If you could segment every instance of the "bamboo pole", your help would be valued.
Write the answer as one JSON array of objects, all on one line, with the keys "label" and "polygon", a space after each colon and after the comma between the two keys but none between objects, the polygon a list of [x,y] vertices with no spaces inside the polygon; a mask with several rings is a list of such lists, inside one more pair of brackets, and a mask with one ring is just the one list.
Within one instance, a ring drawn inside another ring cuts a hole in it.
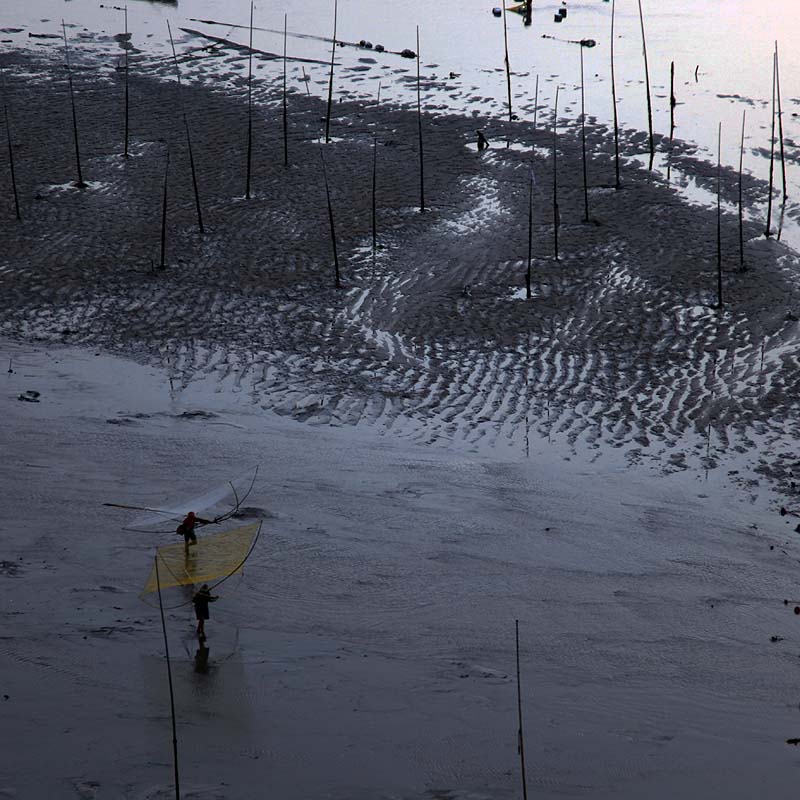
[{"label": "bamboo pole", "polygon": [[560,222],[560,215],[558,201],[557,166],[557,116],[559,88],[557,85],[556,90],[553,117],[553,208],[554,230],[554,252],[555,260],[559,261],[559,250],[558,233]]},{"label": "bamboo pole", "polygon": [[335,279],[335,286],[337,289],[341,288],[340,273],[333,210],[330,193],[326,165],[323,151],[320,147],[320,153],[322,164],[324,182],[327,204],[332,246],[332,252],[334,261]]},{"label": "bamboo pole", "polygon": [[743,160],[744,152],[745,130],[746,111],[743,111],[740,151],[739,170],[738,201],[739,240],[740,262],[740,268],[744,270],[744,246],[743,223]]},{"label": "bamboo pole", "polygon": [[643,49],[644,64],[645,70],[645,78],[647,98],[648,125],[649,135],[650,159],[648,168],[652,170],[655,152],[654,145],[651,93],[650,86],[644,20],[642,6],[642,0],[638,0]]},{"label": "bamboo pole", "polygon": [[537,73],[535,81],[535,97],[534,108],[533,131],[535,132],[537,128],[538,103],[539,83],[539,77]]},{"label": "bamboo pole", "polygon": [[671,165],[673,144],[675,124],[674,121],[674,111],[676,104],[676,100],[674,92],[675,64],[672,60],[670,67],[670,123],[669,146],[669,150],[667,166],[667,180],[669,183],[671,172]]},{"label": "bamboo pole", "polygon": [[776,60],[773,54],[772,96],[772,113],[771,136],[770,162],[769,173],[768,202],[767,217],[765,235],[768,238],[771,234],[772,199],[774,182],[774,165],[775,143],[776,89]]},{"label": "bamboo pole", "polygon": [[332,104],[333,88],[334,66],[334,62],[336,43],[337,20],[338,10],[338,0],[335,0],[334,11],[334,18],[333,39],[331,53],[331,57],[328,92],[326,120],[325,137],[326,144],[330,142],[330,123]]},{"label": "bamboo pole", "polygon": [[129,158],[129,74],[128,51],[129,42],[128,39],[128,11],[127,4],[124,8],[124,17],[125,35],[124,60],[125,80],[124,89],[124,158]]},{"label": "bamboo pole", "polygon": [[168,185],[168,176],[170,157],[169,145],[167,146],[164,178],[163,187],[162,210],[161,244],[160,259],[160,263],[159,270],[166,270],[166,235],[167,213]]},{"label": "bamboo pole", "polygon": [[157,583],[159,602],[159,606],[167,667],[172,729],[173,760],[174,770],[175,794],[176,800],[180,800],[180,789],[177,732],[174,694],[169,647],[160,582],[160,578],[158,564],[158,555],[154,558]]},{"label": "bamboo pole", "polygon": [[168,31],[170,40],[176,72],[178,90],[179,104],[182,113],[187,142],[195,203],[199,230],[201,234],[205,233],[202,214],[196,170],[189,124],[185,106],[183,99],[180,70],[169,20],[167,20]]},{"label": "bamboo pole", "polygon": [[417,82],[417,93],[418,127],[419,156],[420,178],[420,210],[423,214],[425,210],[424,183],[424,162],[423,147],[422,124],[421,101],[420,55],[419,52],[419,25],[416,28],[416,42]]},{"label": "bamboo pole", "polygon": [[[372,172],[371,211],[372,233],[372,251],[373,271],[374,273],[377,251],[377,204],[376,200],[377,188],[377,124],[373,136],[373,155]],[[379,106],[380,102],[381,83],[379,80],[376,104],[376,110]]]},{"label": "bamboo pole", "polygon": [[788,198],[786,176],[786,165],[784,147],[784,140],[782,120],[782,112],[780,82],[778,44],[776,40],[775,45],[775,72],[777,103],[777,110],[779,133],[780,153],[782,172],[783,203]]},{"label": "bamboo pole", "polygon": [[67,73],[71,104],[73,128],[78,181],[75,184],[78,189],[87,187],[83,180],[81,165],[78,130],[77,118],[71,69],[65,22],[62,18],[62,26],[65,50]]},{"label": "bamboo pole", "polygon": [[287,98],[287,34],[288,16],[285,12],[284,19],[283,63],[283,95],[282,99],[283,121],[284,157],[284,166],[288,168],[288,121]]},{"label": "bamboo pole", "polygon": [[588,186],[588,174],[586,144],[585,119],[585,101],[584,78],[584,63],[583,46],[580,46],[580,66],[581,88],[581,132],[582,154],[583,181],[584,187],[584,201],[585,211],[583,221],[587,223],[590,221]]},{"label": "bamboo pole", "polygon": [[512,100],[511,79],[510,64],[508,46],[508,41],[505,2],[502,5],[503,31],[504,35],[504,60],[507,82],[507,97],[509,122],[511,122],[513,117],[512,110]]},{"label": "bamboo pole", "polygon": [[5,123],[11,182],[14,199],[16,220],[21,220],[21,214],[20,210],[17,186],[10,123],[7,102],[7,95],[5,79],[5,74],[3,73],[2,78],[3,100],[3,111]]},{"label": "bamboo pole", "polygon": [[723,309],[722,280],[722,263],[721,240],[721,134],[722,124],[720,121],[718,131],[718,154],[717,177],[717,227],[716,231],[717,257],[718,297],[718,302],[717,306],[720,311]]},{"label": "bamboo pole", "polygon": [[252,68],[253,46],[253,28],[254,0],[251,0],[250,11],[249,45],[248,62],[248,100],[247,98],[248,112],[247,143],[246,166],[246,190],[245,195],[246,199],[250,199],[251,195],[252,151]]},{"label": "bamboo pole", "polygon": [[527,800],[527,787],[525,763],[523,725],[521,695],[520,666],[519,643],[519,621],[515,619],[516,664],[518,713],[518,751],[520,758],[523,800]]},{"label": "bamboo pole", "polygon": [[614,35],[615,21],[615,4],[616,0],[612,0],[611,23],[611,42],[610,46],[612,102],[613,110],[614,140],[615,162],[615,187],[617,190],[621,188],[620,175],[619,144],[618,118],[615,74],[614,56],[615,48],[615,39]]},{"label": "bamboo pole", "polygon": [[533,225],[533,199],[534,179],[533,170],[531,167],[529,181],[529,194],[528,217],[528,246],[527,261],[526,284],[526,299],[530,300],[532,296],[531,287],[532,257]]}]

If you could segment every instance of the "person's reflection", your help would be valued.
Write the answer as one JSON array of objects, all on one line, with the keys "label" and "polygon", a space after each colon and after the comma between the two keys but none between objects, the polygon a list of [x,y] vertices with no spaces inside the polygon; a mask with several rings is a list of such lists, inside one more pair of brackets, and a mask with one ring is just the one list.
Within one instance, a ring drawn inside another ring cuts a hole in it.
[{"label": "person's reflection", "polygon": [[195,668],[195,672],[203,674],[207,674],[209,667],[208,663],[209,655],[209,648],[206,646],[205,641],[201,640],[194,658]]}]

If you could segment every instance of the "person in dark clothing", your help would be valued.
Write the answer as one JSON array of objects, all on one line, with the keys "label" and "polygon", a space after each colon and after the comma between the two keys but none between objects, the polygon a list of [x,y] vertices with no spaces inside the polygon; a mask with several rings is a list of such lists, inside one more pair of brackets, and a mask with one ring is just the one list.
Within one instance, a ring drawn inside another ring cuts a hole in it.
[{"label": "person in dark clothing", "polygon": [[479,151],[481,151],[489,148],[490,144],[488,140],[482,132],[478,129],[477,134],[478,143],[477,146]]},{"label": "person in dark clothing", "polygon": [[185,545],[185,551],[188,555],[189,546],[197,544],[195,529],[197,525],[209,524],[212,521],[197,517],[193,511],[190,511],[178,527],[176,532],[184,537]]},{"label": "person in dark clothing", "polygon": [[193,597],[193,603],[197,620],[198,620],[197,629],[198,639],[205,640],[204,622],[209,619],[209,603],[217,600],[218,596],[211,595],[207,584],[203,584],[199,590]]}]

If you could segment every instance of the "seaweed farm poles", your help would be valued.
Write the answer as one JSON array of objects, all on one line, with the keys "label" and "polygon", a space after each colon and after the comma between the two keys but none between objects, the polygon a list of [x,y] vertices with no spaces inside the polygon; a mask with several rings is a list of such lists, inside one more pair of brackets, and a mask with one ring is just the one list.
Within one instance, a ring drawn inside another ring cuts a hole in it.
[{"label": "seaweed farm poles", "polygon": [[674,92],[675,64],[672,60],[670,67],[670,122],[669,145],[669,149],[667,167],[667,181],[669,182],[670,179],[673,143],[675,126],[674,121],[674,110],[676,106],[676,100]]},{"label": "seaweed farm poles", "polygon": [[161,590],[158,563],[158,557],[156,554],[155,561],[156,578],[158,590],[159,606],[167,667],[171,714],[175,793],[176,800],[180,800],[180,788],[178,754],[177,733],[174,694],[168,641]]},{"label": "seaweed farm poles", "polygon": [[16,219],[21,221],[21,216],[19,203],[13,152],[11,132],[6,94],[5,79],[3,75],[3,111],[6,130],[7,146],[8,150],[10,174],[15,206]]},{"label": "seaweed farm poles", "polygon": [[75,148],[78,180],[75,185],[79,188],[85,188],[86,185],[83,180],[81,166],[78,130],[74,93],[66,30],[65,22],[62,18],[62,26],[65,50],[67,73],[71,104]]},{"label": "seaweed farm poles", "polygon": [[341,288],[340,272],[336,239],[333,209],[330,193],[325,160],[323,150],[320,148],[320,153],[322,164],[324,184],[325,188],[330,229],[332,246],[332,252],[334,261],[335,281],[335,286],[337,289]]},{"label": "seaweed farm poles", "polygon": [[183,100],[181,82],[180,71],[169,21],[167,20],[168,31],[175,65],[177,80],[179,103],[181,109],[187,141],[188,150],[194,195],[199,229],[201,234],[205,232],[203,223],[201,206],[191,137],[187,114]]},{"label": "seaweed farm poles", "polygon": [[556,90],[553,117],[553,200],[554,254],[555,260],[559,261],[559,248],[558,235],[560,220],[560,215],[558,201],[557,160],[557,120],[558,98],[560,87],[556,86]]},{"label": "seaweed farm poles", "polygon": [[526,284],[526,299],[532,299],[531,287],[532,255],[533,225],[533,201],[534,179],[533,169],[531,167],[529,182],[528,226],[528,242],[527,261]]},{"label": "seaweed farm poles", "polygon": [[282,100],[283,122],[284,158],[284,166],[288,168],[288,122],[287,99],[287,35],[288,15],[284,14],[284,21],[283,56],[283,83]]},{"label": "seaweed farm poles", "polygon": [[535,81],[535,90],[534,109],[533,128],[534,133],[537,127],[538,103],[539,83],[539,77],[537,73]]},{"label": "seaweed farm poles", "polygon": [[774,176],[775,133],[776,99],[776,70],[777,66],[775,54],[773,57],[772,88],[772,120],[771,129],[770,152],[769,182],[768,191],[768,202],[765,235],[768,238],[771,234],[772,194],[773,196]]},{"label": "seaweed farm poles", "polygon": [[504,38],[504,60],[507,82],[507,97],[509,122],[513,121],[512,104],[511,75],[510,68],[510,64],[508,46],[508,41],[505,4],[503,2],[502,7],[503,28]]},{"label": "seaweed farm poles", "polygon": [[515,620],[516,663],[517,689],[518,729],[518,750],[520,758],[523,800],[527,800],[527,787],[524,752],[524,743],[522,713],[520,673],[519,642],[519,621]]},{"label": "seaweed farm poles", "polygon": [[588,174],[586,144],[585,119],[585,99],[584,76],[584,57],[583,52],[584,48],[580,44],[580,68],[581,90],[581,132],[582,154],[582,161],[584,192],[584,200],[585,212],[583,221],[588,223],[590,221],[588,191]]},{"label": "seaweed farm poles", "polygon": [[247,138],[246,167],[246,190],[245,195],[246,199],[250,199],[251,181],[252,149],[252,81],[253,31],[253,21],[254,5],[253,0],[251,0],[250,9],[249,50],[248,61],[248,115]]},{"label": "seaweed farm poles", "polygon": [[334,21],[329,80],[326,117],[325,138],[326,143],[330,143],[330,123],[332,104],[334,69],[334,63],[336,43],[337,22],[338,8],[338,0],[335,0],[334,9]]},{"label": "seaweed farm poles", "polygon": [[[373,152],[372,175],[372,196],[371,211],[372,233],[372,252],[373,270],[374,272],[377,252],[377,204],[376,200],[377,190],[377,129],[373,135]],[[381,82],[379,80],[376,103],[376,107],[379,107],[380,101]]]},{"label": "seaweed farm poles", "polygon": [[169,146],[167,146],[164,178],[163,185],[162,210],[161,243],[159,270],[166,270],[166,236],[167,214],[168,186],[168,178],[170,158]]},{"label": "seaweed farm poles", "polygon": [[650,86],[645,31],[644,20],[641,0],[638,0],[639,11],[642,39],[646,89],[648,120],[649,140],[650,156],[648,169],[652,170],[655,152],[654,147],[653,125],[652,114],[652,106]]},{"label": "seaweed farm poles", "polygon": [[129,158],[129,77],[128,48],[129,44],[128,39],[128,27],[127,4],[124,8],[124,26],[125,30],[124,49],[124,70],[125,74],[124,89],[124,158]]},{"label": "seaweed farm poles", "polygon": [[615,43],[614,38],[615,14],[615,0],[612,0],[611,21],[610,50],[611,72],[611,83],[614,133],[615,171],[615,188],[619,189],[621,185],[620,180],[619,141],[617,104],[615,77],[614,52]]},{"label": "seaweed farm poles", "polygon": [[417,99],[418,121],[419,166],[420,170],[420,212],[424,214],[425,208],[424,185],[424,162],[423,147],[422,124],[421,101],[420,55],[419,54],[419,26],[416,26],[416,50],[417,72]]},{"label": "seaweed farm poles", "polygon": [[743,223],[743,161],[744,151],[745,129],[746,111],[743,111],[739,166],[738,204],[739,240],[740,262],[740,268],[744,269],[744,246]]},{"label": "seaweed farm poles", "polygon": [[718,153],[717,176],[717,216],[716,235],[717,257],[718,298],[717,308],[721,311],[723,309],[722,280],[722,264],[721,241],[721,134],[722,124],[720,121],[718,131]]},{"label": "seaweed farm poles", "polygon": [[782,169],[782,180],[783,200],[784,204],[788,196],[786,180],[786,166],[784,148],[784,141],[782,119],[782,113],[780,83],[778,45],[777,40],[775,43],[775,77],[777,100],[777,111],[779,135],[781,165]]}]

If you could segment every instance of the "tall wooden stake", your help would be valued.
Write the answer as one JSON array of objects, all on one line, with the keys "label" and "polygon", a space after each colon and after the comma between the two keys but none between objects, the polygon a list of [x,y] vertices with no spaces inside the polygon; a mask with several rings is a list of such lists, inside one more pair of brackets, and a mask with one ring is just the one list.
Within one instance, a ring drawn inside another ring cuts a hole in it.
[{"label": "tall wooden stake", "polygon": [[537,73],[535,81],[535,97],[534,108],[533,131],[535,132],[537,128],[538,103],[539,83],[539,77]]},{"label": "tall wooden stake", "polygon": [[423,214],[425,210],[424,181],[424,164],[421,107],[421,87],[420,66],[419,43],[419,25],[416,28],[416,39],[417,83],[418,128],[419,156],[420,178],[420,210]]},{"label": "tall wooden stake", "polygon": [[288,168],[288,121],[287,98],[287,35],[288,15],[284,14],[284,31],[283,54],[283,127],[284,149],[284,166]]},{"label": "tall wooden stake", "polygon": [[[377,187],[377,129],[373,136],[373,153],[372,176],[372,202],[371,206],[372,214],[372,249],[373,271],[375,267],[377,251],[377,205],[376,201]],[[376,108],[379,107],[380,99],[381,83],[379,80],[376,104]]]},{"label": "tall wooden stake", "polygon": [[252,68],[253,46],[253,24],[254,4],[253,0],[251,0],[250,11],[249,47],[248,70],[248,116],[246,166],[246,190],[245,195],[246,199],[250,199],[251,195],[252,153]]},{"label": "tall wooden stake", "polygon": [[338,0],[335,0],[334,15],[333,41],[332,45],[330,69],[327,106],[326,120],[325,139],[326,143],[330,143],[330,123],[332,104],[334,69],[334,62],[336,43],[337,22],[338,8]]},{"label": "tall wooden stake", "polygon": [[527,800],[527,789],[526,774],[524,752],[524,742],[522,712],[521,695],[520,666],[519,643],[519,621],[515,619],[516,662],[517,684],[518,714],[518,750],[520,758],[523,796],[523,800]]},{"label": "tall wooden stake", "polygon": [[581,126],[582,156],[585,212],[583,221],[588,223],[590,219],[589,210],[588,187],[588,175],[586,145],[585,120],[585,101],[584,78],[584,57],[583,52],[584,48],[580,44],[580,65],[581,87]]},{"label": "tall wooden stake", "polygon": [[559,261],[559,251],[558,234],[560,222],[560,215],[558,201],[557,166],[557,115],[559,87],[557,86],[556,91],[553,116],[553,207],[554,229],[554,252],[555,260]]},{"label": "tall wooden stake", "polygon": [[507,81],[507,97],[509,121],[510,123],[513,117],[512,110],[512,102],[511,79],[510,64],[508,46],[508,41],[506,19],[506,12],[505,5],[503,2],[502,7],[503,26],[504,38],[504,59]]},{"label": "tall wooden stake", "polygon": [[743,159],[744,151],[746,111],[743,111],[741,141],[740,150],[739,173],[738,202],[740,264],[740,268],[744,269],[744,246],[743,223]]},{"label": "tall wooden stake", "polygon": [[642,6],[642,1],[638,0],[641,29],[642,34],[643,52],[645,72],[645,78],[647,97],[648,122],[650,155],[649,165],[649,169],[652,170],[655,152],[654,145],[653,125],[652,116],[652,106],[646,43],[645,30]]},{"label": "tall wooden stake", "polygon": [[176,72],[178,89],[179,103],[182,113],[187,142],[192,180],[198,223],[199,230],[201,234],[205,232],[203,221],[194,157],[193,156],[193,149],[188,118],[183,100],[180,71],[170,25],[169,20],[167,20],[168,30]]},{"label": "tall wooden stake", "polygon": [[70,94],[75,148],[78,180],[75,185],[79,188],[87,187],[83,180],[81,166],[79,143],[77,119],[73,85],[65,22],[62,18],[62,26],[64,41],[69,90]]},{"label": "tall wooden stake", "polygon": [[163,270],[166,269],[166,234],[167,212],[168,186],[168,176],[170,157],[169,146],[167,146],[164,179],[163,187],[162,210],[161,248],[159,269]]},{"label": "tall wooden stake", "polygon": [[128,38],[128,27],[127,4],[124,9],[125,40],[124,51],[124,67],[125,73],[124,96],[124,157],[129,158],[129,75],[128,52],[129,43]]},{"label": "tall wooden stake", "polygon": [[531,289],[532,255],[533,223],[533,198],[534,180],[533,169],[531,168],[529,180],[529,197],[528,220],[528,246],[527,261],[526,284],[526,299],[530,300],[532,296]]},{"label": "tall wooden stake", "polygon": [[786,166],[784,148],[784,141],[782,119],[781,94],[780,88],[779,65],[778,44],[776,40],[775,45],[775,74],[777,101],[777,112],[779,132],[780,153],[782,172],[783,203],[788,198],[786,176]]},{"label": "tall wooden stake", "polygon": [[674,92],[675,65],[673,60],[670,67],[670,123],[669,146],[669,150],[667,168],[667,180],[669,183],[671,171],[671,165],[673,142],[675,125],[674,122],[674,111],[676,104],[676,100]]},{"label": "tall wooden stake", "polygon": [[621,186],[620,177],[619,145],[618,116],[616,91],[614,58],[615,38],[614,34],[615,20],[615,4],[616,0],[612,0],[611,23],[611,35],[610,54],[611,64],[611,82],[614,132],[615,168],[615,188],[619,190]]},{"label": "tall wooden stake", "polygon": [[717,229],[716,233],[717,243],[717,262],[718,284],[718,302],[717,306],[720,312],[723,308],[722,281],[722,264],[721,241],[721,132],[722,124],[720,121],[718,132],[718,157],[717,180]]},{"label": "tall wooden stake", "polygon": [[173,753],[175,792],[176,800],[180,800],[180,788],[178,755],[177,732],[175,708],[174,695],[169,648],[161,590],[158,563],[158,555],[154,558],[155,566],[159,601],[159,605],[166,658],[171,712]]},{"label": "tall wooden stake", "polygon": [[328,212],[334,262],[335,276],[335,285],[337,289],[341,288],[340,273],[334,221],[333,209],[330,194],[325,160],[323,151],[320,147],[320,152],[322,163],[323,175],[326,194]]},{"label": "tall wooden stake", "polygon": [[775,55],[773,55],[772,94],[772,113],[771,136],[770,162],[769,175],[768,200],[767,218],[765,236],[769,237],[771,233],[772,195],[773,195],[774,175],[775,132],[776,102],[776,67],[777,67]]},{"label": "tall wooden stake", "polygon": [[10,174],[14,199],[16,219],[21,221],[21,216],[16,179],[12,141],[10,124],[7,103],[7,95],[4,72],[3,74],[2,88],[3,90],[3,109],[7,138],[7,144],[9,159]]}]

